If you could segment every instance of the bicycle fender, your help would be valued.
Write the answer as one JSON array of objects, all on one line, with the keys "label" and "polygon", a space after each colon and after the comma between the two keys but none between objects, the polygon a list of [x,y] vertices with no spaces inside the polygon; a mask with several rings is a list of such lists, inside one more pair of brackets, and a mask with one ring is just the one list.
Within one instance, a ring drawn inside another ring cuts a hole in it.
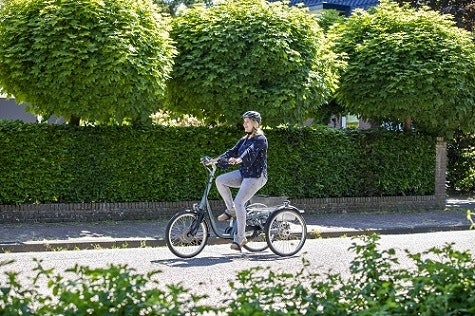
[{"label": "bicycle fender", "polygon": [[277,210],[288,209],[293,210],[301,214],[302,214],[306,211],[297,208],[297,207],[290,205],[290,201],[286,200],[287,201],[284,201],[283,205],[282,205],[277,208],[276,207],[276,212]]}]

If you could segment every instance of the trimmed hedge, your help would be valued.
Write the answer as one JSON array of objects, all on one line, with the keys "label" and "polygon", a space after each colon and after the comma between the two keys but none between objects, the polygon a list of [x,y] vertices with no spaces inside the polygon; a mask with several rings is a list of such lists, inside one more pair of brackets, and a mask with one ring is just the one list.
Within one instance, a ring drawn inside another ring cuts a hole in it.
[{"label": "trimmed hedge", "polygon": [[452,140],[448,144],[447,148],[448,158],[448,166],[447,183],[448,181],[450,192],[453,194],[460,194],[473,196],[475,192],[475,133],[464,133],[457,131]]},{"label": "trimmed hedge", "polygon": [[[14,121],[0,122],[0,204],[48,203],[166,201],[195,200],[201,196],[205,181],[205,173],[199,162],[200,157],[205,155],[216,156],[232,146],[243,133],[242,128],[218,127],[173,127],[155,126],[139,128],[127,126],[91,126],[79,127],[64,125],[31,124]],[[348,131],[319,127],[315,128],[278,128],[265,131],[269,142],[269,182],[259,193],[274,196],[286,195],[291,198],[319,197],[409,195],[425,195],[434,193],[435,151],[435,139],[427,136],[377,130],[360,130]],[[212,190],[211,198],[218,198],[217,190]]]}]

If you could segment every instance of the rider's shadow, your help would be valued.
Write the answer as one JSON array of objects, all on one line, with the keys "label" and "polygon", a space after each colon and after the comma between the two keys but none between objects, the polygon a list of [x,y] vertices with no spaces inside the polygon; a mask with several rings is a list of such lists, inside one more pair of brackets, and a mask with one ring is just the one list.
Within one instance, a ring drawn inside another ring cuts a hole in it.
[{"label": "rider's shadow", "polygon": [[187,259],[181,258],[162,259],[158,260],[152,260],[151,263],[156,264],[160,264],[171,267],[196,267],[209,266],[243,260],[263,262],[268,261],[285,260],[297,257],[299,257],[298,255],[283,257],[276,255],[272,253],[264,254],[244,253],[242,254],[232,254],[223,256],[215,257],[196,257]]}]

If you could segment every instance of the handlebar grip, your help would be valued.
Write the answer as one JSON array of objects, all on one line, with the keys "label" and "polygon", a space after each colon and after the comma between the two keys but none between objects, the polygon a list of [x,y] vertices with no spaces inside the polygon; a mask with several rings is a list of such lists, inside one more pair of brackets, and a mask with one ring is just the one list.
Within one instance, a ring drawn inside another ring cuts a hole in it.
[{"label": "handlebar grip", "polygon": [[212,158],[208,156],[205,156],[201,158],[200,161],[202,164],[207,165],[217,164],[218,160],[217,158]]}]

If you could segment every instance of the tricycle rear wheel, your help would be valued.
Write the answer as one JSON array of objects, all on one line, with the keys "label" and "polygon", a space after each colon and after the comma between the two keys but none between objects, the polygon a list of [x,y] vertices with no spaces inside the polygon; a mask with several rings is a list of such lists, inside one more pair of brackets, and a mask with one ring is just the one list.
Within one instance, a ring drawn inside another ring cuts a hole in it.
[{"label": "tricycle rear wheel", "polygon": [[[248,242],[242,247],[251,252],[258,252],[265,251],[268,247],[265,234],[264,227],[266,219],[262,220],[258,220],[251,223],[247,220],[246,230],[245,234]],[[246,210],[248,219],[258,213],[267,208],[266,204],[258,203],[247,205]]]},{"label": "tricycle rear wheel", "polygon": [[307,238],[307,228],[305,220],[298,210],[292,209],[281,209],[274,212],[269,216],[265,229],[265,233],[268,246],[275,254],[282,256],[292,256],[301,250]]},{"label": "tricycle rear wheel", "polygon": [[246,232],[245,234],[248,241],[243,247],[247,250],[251,252],[260,252],[266,250],[268,247],[266,240],[265,232],[259,227],[255,226],[247,226],[246,228]]}]

